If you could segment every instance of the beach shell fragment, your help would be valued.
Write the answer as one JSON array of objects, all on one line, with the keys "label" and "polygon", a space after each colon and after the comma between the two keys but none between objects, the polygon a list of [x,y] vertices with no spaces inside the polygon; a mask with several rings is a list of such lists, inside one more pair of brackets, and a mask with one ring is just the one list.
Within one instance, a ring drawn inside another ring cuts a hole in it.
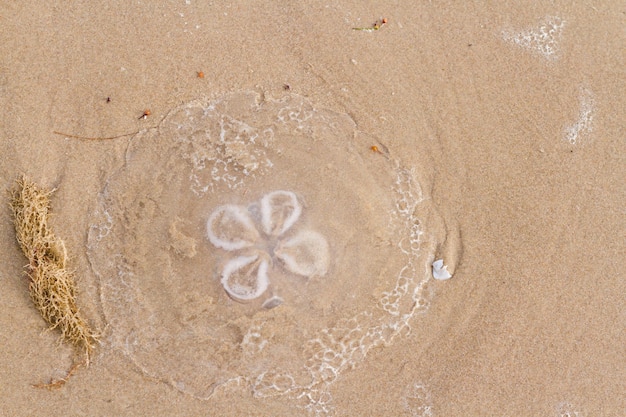
[{"label": "beach shell fragment", "polygon": [[452,275],[448,272],[447,267],[448,266],[443,264],[443,259],[439,259],[439,260],[434,261],[432,265],[433,271],[433,277],[438,280],[446,280],[452,277]]}]

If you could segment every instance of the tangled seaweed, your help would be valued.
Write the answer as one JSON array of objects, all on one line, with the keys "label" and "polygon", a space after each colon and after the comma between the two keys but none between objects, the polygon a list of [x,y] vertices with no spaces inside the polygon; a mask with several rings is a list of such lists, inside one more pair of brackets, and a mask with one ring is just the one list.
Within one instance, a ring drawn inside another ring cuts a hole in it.
[{"label": "tangled seaweed", "polygon": [[49,197],[55,190],[45,191],[24,176],[17,180],[17,187],[10,193],[10,204],[13,214],[17,241],[28,261],[27,274],[30,279],[29,288],[31,299],[51,329],[59,329],[64,340],[75,348],[77,353],[84,357],[84,361],[73,365],[65,378],[38,386],[53,388],[62,386],[80,365],[88,365],[89,359],[97,341],[97,336],[79,312],[76,302],[76,284],[73,272],[67,269],[68,257],[64,242],[53,233],[47,223],[50,209]]}]

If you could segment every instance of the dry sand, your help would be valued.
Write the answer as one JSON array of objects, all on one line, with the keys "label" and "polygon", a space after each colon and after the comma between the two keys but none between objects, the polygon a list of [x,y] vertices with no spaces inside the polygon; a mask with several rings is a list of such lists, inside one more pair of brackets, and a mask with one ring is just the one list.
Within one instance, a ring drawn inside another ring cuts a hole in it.
[{"label": "dry sand", "polygon": [[[155,154],[130,167],[139,182],[118,181],[113,222],[124,220],[136,235],[107,249],[129,248],[133,241],[148,251],[142,232],[151,228],[126,216],[135,188],[149,201],[169,184],[149,181],[181,167],[159,162],[160,141],[144,129],[156,126],[176,108],[197,99],[211,101],[242,92],[255,92],[261,102],[301,95],[316,108],[350,120],[358,134],[349,147],[313,148],[308,164],[334,169],[339,182],[362,171],[371,185],[393,160],[412,171],[424,195],[415,212],[423,231],[419,267],[440,252],[455,268],[452,280],[426,282],[419,299],[426,303],[410,317],[410,332],[403,331],[386,345],[375,345],[324,388],[325,407],[318,407],[319,415],[371,416],[615,416],[626,415],[625,213],[626,13],[621,3],[511,2],[479,5],[463,2],[408,2],[404,5],[255,2],[75,2],[8,2],[0,7],[0,139],[3,144],[0,178],[6,189],[23,173],[42,186],[59,189],[52,197],[52,228],[65,240],[78,281],[81,311],[104,335],[88,369],[81,369],[62,389],[51,391],[30,386],[62,375],[72,364],[72,349],[60,343],[59,334],[45,331],[46,325],[30,301],[23,257],[15,240],[8,202],[0,212],[3,260],[0,326],[2,415],[174,415],[279,416],[306,415],[311,402],[293,392],[266,398],[255,398],[251,380],[235,379],[205,400],[196,398],[172,379],[203,388],[211,377],[194,369],[166,339],[155,338],[153,347],[143,344],[152,336],[110,319],[115,312],[107,297],[120,281],[103,274],[89,234],[102,190],[128,161],[128,149]],[[335,271],[353,252],[372,262],[372,281],[386,267],[372,234],[384,233],[372,220],[386,197],[373,192],[371,201],[349,202],[326,182],[315,190],[312,181],[302,192],[310,222],[324,221],[314,205],[339,194],[338,209],[352,203],[367,216],[344,222],[335,234],[328,232]],[[289,339],[290,329],[300,338],[362,310],[382,315],[373,296],[382,290],[373,285],[349,303],[286,303],[270,311],[269,321],[281,337],[270,340],[283,361],[301,353]],[[225,341],[218,360],[206,360],[236,374],[256,375],[274,359],[233,363],[234,348]],[[178,316],[181,305],[138,297],[158,310],[155,317]],[[214,300],[218,310],[230,306],[229,324],[239,305],[221,294]],[[100,141],[71,138],[53,131],[88,137],[109,137],[140,131],[140,135]],[[174,203],[153,216],[163,222],[179,215]],[[177,335],[175,320],[146,327]],[[342,280],[330,287],[343,292],[366,284]],[[376,31],[353,31],[352,27],[369,27],[384,17],[388,22]],[[120,343],[135,330],[140,333],[132,349]],[[139,263],[149,255],[140,252],[118,254]],[[354,183],[354,196],[365,195],[366,185]],[[332,243],[351,234],[353,246]],[[249,326],[250,304],[238,325]],[[342,173],[339,152],[346,152],[346,171]],[[204,301],[202,281],[196,280],[198,297]],[[251,202],[262,196],[253,190],[245,195]],[[312,315],[301,320],[295,316],[309,308]],[[316,144],[330,143],[326,132]],[[207,210],[220,200],[214,194]],[[158,253],[154,260],[170,266]]]}]

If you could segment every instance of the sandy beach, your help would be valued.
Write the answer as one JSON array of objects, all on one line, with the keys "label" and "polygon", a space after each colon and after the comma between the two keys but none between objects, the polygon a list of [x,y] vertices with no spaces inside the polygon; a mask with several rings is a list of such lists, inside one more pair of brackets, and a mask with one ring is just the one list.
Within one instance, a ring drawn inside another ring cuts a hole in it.
[{"label": "sandy beach", "polygon": [[[234,416],[626,416],[626,208],[626,10],[620,2],[511,2],[476,4],[460,2],[279,2],[121,1],[104,2],[17,2],[0,5],[0,140],[3,144],[0,179],[6,200],[0,213],[2,244],[0,343],[1,415],[133,416],[148,415]],[[77,286],[79,312],[100,337],[87,367],[81,367],[58,390],[32,387],[65,377],[77,353],[42,318],[29,297],[28,261],[18,246],[8,195],[23,174],[52,193],[50,226],[65,243]],[[446,280],[433,279],[431,264],[441,258],[453,277]]]}]

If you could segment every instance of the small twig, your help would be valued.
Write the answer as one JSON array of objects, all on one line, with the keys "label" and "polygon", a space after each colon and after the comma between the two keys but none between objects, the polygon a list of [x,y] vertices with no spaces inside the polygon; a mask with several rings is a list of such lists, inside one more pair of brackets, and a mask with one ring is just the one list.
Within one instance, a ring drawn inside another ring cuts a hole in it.
[{"label": "small twig", "polygon": [[84,366],[88,364],[88,360],[81,362],[75,362],[72,366],[67,373],[65,377],[57,379],[52,379],[49,383],[45,383],[31,384],[35,388],[44,388],[49,390],[58,389],[64,386],[72,376],[76,372],[79,367]]},{"label": "small twig", "polygon": [[151,115],[151,111],[149,109],[145,109],[143,113],[138,119],[139,120],[145,119],[149,116]]},{"label": "small twig", "polygon": [[388,19],[384,18],[379,21],[378,21],[371,27],[360,27],[352,28],[353,30],[364,31],[375,31],[380,29],[383,25],[387,23],[387,20]]},{"label": "small twig", "polygon": [[[122,134],[114,136],[106,137],[90,137],[70,134],[58,131],[54,131],[51,133],[71,138],[82,140],[91,140],[95,141],[106,140],[111,140],[131,136],[136,135],[144,129],[128,133]],[[137,120],[147,119],[151,115],[151,111],[147,108],[143,113]],[[153,128],[157,126],[153,126]]]},{"label": "small twig", "polygon": [[135,135],[141,131],[139,130],[134,132],[130,133],[123,134],[115,136],[107,137],[88,137],[76,135],[69,134],[57,131],[53,131],[53,133],[58,135],[65,136],[71,138],[83,140],[110,140]]}]

